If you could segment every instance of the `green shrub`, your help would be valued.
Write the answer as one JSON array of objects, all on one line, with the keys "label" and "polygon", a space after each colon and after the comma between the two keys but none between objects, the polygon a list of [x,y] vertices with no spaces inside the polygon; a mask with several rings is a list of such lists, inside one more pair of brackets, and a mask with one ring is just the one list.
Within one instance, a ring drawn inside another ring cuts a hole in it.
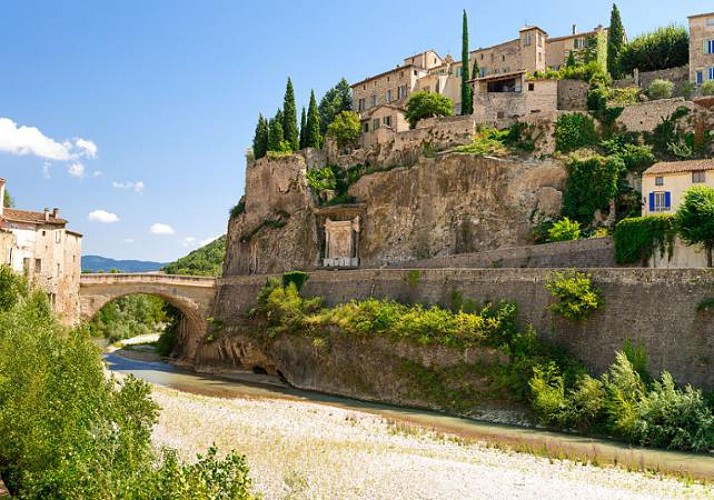
[{"label": "green shrub", "polygon": [[620,60],[623,71],[631,75],[636,68],[641,72],[648,72],[682,66],[687,64],[689,60],[689,34],[687,29],[681,26],[672,25],[665,27],[661,27],[651,32],[645,33],[634,38],[624,46],[620,56]]},{"label": "green shrub", "polygon": [[593,286],[591,276],[586,273],[573,271],[556,272],[552,273],[546,282],[546,288],[557,300],[548,309],[565,318],[578,321],[586,319],[597,310],[602,308],[604,304],[600,291]]},{"label": "green shrub", "polygon": [[672,97],[674,85],[672,81],[660,79],[655,79],[650,85],[647,92],[649,97],[652,99],[667,99]]},{"label": "green shrub", "polygon": [[714,96],[714,80],[708,80],[701,85],[701,92],[703,96]]},{"label": "green shrub", "polygon": [[326,190],[334,190],[336,187],[336,178],[333,169],[329,166],[323,168],[309,169],[307,171],[306,176],[309,187],[318,192]]},{"label": "green shrub", "polygon": [[587,115],[580,113],[568,113],[562,115],[556,120],[555,127],[555,132],[556,150],[560,152],[568,152],[585,147],[597,144],[597,136],[594,121]]},{"label": "green shrub", "polygon": [[298,292],[300,291],[305,283],[309,278],[309,274],[305,272],[301,271],[291,271],[283,273],[282,278],[282,282],[284,287],[288,287],[291,283],[294,284]]},{"label": "green shrub", "polygon": [[611,89],[608,96],[610,101],[617,104],[634,104],[640,101],[640,96],[642,92],[640,88],[636,86],[632,87],[620,88],[615,88]]},{"label": "green shrub", "polygon": [[674,225],[675,217],[671,214],[660,214],[649,216],[624,219],[617,223],[613,235],[616,261],[620,264],[646,262],[652,257],[658,248],[661,258],[667,254],[671,259],[676,231]]},{"label": "green shrub", "polygon": [[423,91],[419,91],[411,94],[406,104],[405,118],[409,123],[411,129],[415,128],[418,121],[426,118],[453,115],[453,101],[449,98],[441,94]]},{"label": "green shrub", "polygon": [[623,160],[618,156],[603,157],[599,155],[579,156],[572,155],[567,161],[568,178],[564,195],[562,212],[564,216],[578,222],[584,227],[589,226],[592,221],[596,210],[607,210],[611,200],[615,200],[618,190],[618,180],[625,167]]},{"label": "green shrub", "polygon": [[471,144],[459,146],[454,148],[454,152],[464,154],[472,154],[480,156],[490,155],[500,157],[508,155],[509,151],[505,143],[510,133],[508,130],[503,131],[493,128],[482,128],[475,133]]},{"label": "green shrub", "polygon": [[18,301],[21,297],[27,295],[28,289],[27,282],[20,276],[14,273],[10,267],[4,264],[0,266],[0,313],[10,310]]},{"label": "green shrub", "polygon": [[566,217],[561,220],[554,223],[548,231],[548,242],[555,242],[575,240],[579,239],[581,236],[580,224],[576,221],[572,221]]}]

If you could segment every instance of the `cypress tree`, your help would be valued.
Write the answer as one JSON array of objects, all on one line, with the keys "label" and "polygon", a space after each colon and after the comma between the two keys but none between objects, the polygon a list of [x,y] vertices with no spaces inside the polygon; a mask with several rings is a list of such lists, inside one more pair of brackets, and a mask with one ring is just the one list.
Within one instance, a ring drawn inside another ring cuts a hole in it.
[{"label": "cypress tree", "polygon": [[283,114],[279,109],[275,117],[269,121],[268,146],[268,151],[279,152],[283,150],[284,138],[284,133],[282,125]]},{"label": "cypress tree", "polygon": [[471,75],[472,78],[478,78],[480,75],[480,70],[478,62],[479,61],[475,58]]},{"label": "cypress tree", "polygon": [[299,134],[297,120],[297,115],[293,85],[290,78],[288,78],[284,99],[282,127],[284,134],[284,140],[288,142],[293,151],[299,149]]},{"label": "cypress tree", "polygon": [[462,41],[462,63],[461,86],[461,115],[469,115],[473,113],[473,100],[472,89],[467,80],[470,80],[469,71],[469,48],[468,27],[468,23],[466,11],[464,9],[463,14]]},{"label": "cypress tree", "polygon": [[260,113],[253,142],[253,147],[254,157],[256,160],[265,156],[268,149],[268,135],[269,133],[267,120]]},{"label": "cypress tree", "polygon": [[569,53],[566,63],[566,67],[570,68],[576,66],[576,61],[574,53],[575,52],[571,50]]},{"label": "cypress tree", "polygon": [[306,140],[306,111],[304,106],[302,107],[301,120],[299,139],[299,143],[300,149],[304,149]]},{"label": "cypress tree", "polygon": [[621,19],[619,10],[615,3],[613,6],[610,21],[610,25],[608,33],[607,52],[607,69],[613,79],[622,77],[622,70],[620,61],[620,57],[625,41],[626,34]]},{"label": "cypress tree", "polygon": [[305,139],[305,147],[320,148],[321,141],[320,132],[320,121],[317,103],[315,98],[314,89],[311,93],[307,115]]}]

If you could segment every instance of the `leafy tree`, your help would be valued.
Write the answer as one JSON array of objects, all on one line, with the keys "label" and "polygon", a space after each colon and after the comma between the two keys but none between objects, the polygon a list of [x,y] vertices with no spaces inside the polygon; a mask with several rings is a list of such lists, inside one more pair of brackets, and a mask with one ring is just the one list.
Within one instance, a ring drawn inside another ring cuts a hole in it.
[{"label": "leafy tree", "polygon": [[573,68],[576,66],[577,62],[575,56],[574,51],[570,50],[568,56],[566,63],[566,68]]},{"label": "leafy tree", "polygon": [[712,267],[712,250],[714,246],[714,189],[707,186],[695,186],[685,192],[684,199],[676,214],[675,223],[679,234],[684,242],[689,245],[704,243],[708,267]]},{"label": "leafy tree", "polygon": [[267,150],[273,152],[286,152],[290,151],[290,144],[285,139],[282,125],[283,117],[284,115],[280,109],[276,114],[275,118],[271,119],[269,123],[268,144]]},{"label": "leafy tree", "polygon": [[300,149],[305,149],[306,133],[306,111],[304,106],[302,107],[301,118],[300,130],[299,139],[299,145]]},{"label": "leafy tree", "polygon": [[[463,11],[462,36],[462,64],[461,87],[461,115],[469,115],[473,113],[473,90],[471,86],[468,82],[470,80],[469,71],[469,48],[468,25],[468,21],[466,11]],[[411,125],[413,129],[415,125]]]},{"label": "leafy tree", "polygon": [[[220,276],[222,272],[223,263],[226,251],[226,236],[224,235],[202,247],[191,252],[187,255],[165,266],[162,270],[168,274],[172,274],[202,276]],[[244,207],[244,202],[242,197],[243,205]]]},{"label": "leafy tree", "polygon": [[259,118],[257,124],[253,141],[253,153],[256,160],[265,156],[268,150],[268,146],[269,130],[268,121],[264,118],[262,114],[259,114]]},{"label": "leafy tree", "polygon": [[327,132],[328,127],[342,111],[350,111],[352,108],[352,95],[350,86],[346,79],[342,78],[337,84],[326,92],[319,102],[318,110],[320,119],[320,132],[321,136],[325,136]]},{"label": "leafy tree", "polygon": [[613,4],[610,21],[610,25],[608,33],[608,40],[607,63],[608,71],[613,78],[621,78],[622,72],[620,62],[620,56],[625,43],[626,34],[617,5]]},{"label": "leafy tree", "polygon": [[361,131],[361,127],[359,115],[352,111],[342,111],[329,126],[327,131],[327,135],[335,140],[339,148],[343,148],[355,145],[360,137]]},{"label": "leafy tree", "polygon": [[321,143],[320,124],[320,117],[313,89],[311,93],[307,116],[305,139],[305,147],[320,148]]},{"label": "leafy tree", "polygon": [[283,127],[284,140],[289,143],[291,150],[294,151],[299,149],[299,134],[297,120],[297,114],[293,84],[290,78],[288,78],[284,99],[282,127]]},{"label": "leafy tree", "polygon": [[406,111],[405,116],[412,129],[415,127],[419,120],[430,117],[445,116],[449,116],[453,115],[453,101],[449,98],[443,95],[424,91],[419,91],[410,95],[406,105]]},{"label": "leafy tree", "polygon": [[652,71],[687,65],[689,58],[689,35],[686,28],[675,25],[658,28],[654,31],[640,35],[624,46],[622,50],[620,59],[622,72],[631,73],[636,69],[640,71]]},{"label": "leafy tree", "polygon": [[15,202],[13,198],[10,194],[8,190],[5,190],[4,193],[3,206],[6,208],[12,208],[15,206]]}]

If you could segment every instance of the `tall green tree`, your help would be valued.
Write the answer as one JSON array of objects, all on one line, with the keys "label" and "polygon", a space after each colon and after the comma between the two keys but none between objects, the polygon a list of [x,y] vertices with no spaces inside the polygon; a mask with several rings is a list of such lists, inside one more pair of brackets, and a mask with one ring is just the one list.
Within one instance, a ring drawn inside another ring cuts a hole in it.
[{"label": "tall green tree", "polygon": [[676,214],[675,223],[679,234],[684,242],[689,245],[704,244],[706,253],[708,267],[712,267],[712,251],[714,247],[714,189],[707,186],[695,186],[685,192],[684,199]]},{"label": "tall green tree", "polygon": [[299,134],[297,120],[297,114],[293,84],[290,78],[288,78],[286,89],[284,97],[283,114],[282,127],[283,125],[284,140],[288,142],[292,150],[294,151],[299,149]]},{"label": "tall green tree", "polygon": [[571,51],[569,51],[568,57],[566,63],[566,67],[569,68],[576,67],[577,63],[574,52],[572,49]]},{"label": "tall green tree", "polygon": [[300,130],[299,139],[299,143],[300,149],[304,149],[306,140],[306,111],[304,106],[302,107],[301,118]]},{"label": "tall green tree", "polygon": [[268,126],[268,121],[264,118],[262,114],[259,114],[259,118],[257,124],[253,141],[253,149],[254,157],[256,160],[265,156],[268,150],[268,137],[269,133]]},{"label": "tall green tree", "polygon": [[279,109],[275,117],[269,121],[268,147],[268,151],[279,152],[284,152],[286,143],[284,139],[284,133],[282,123],[283,114]]},{"label": "tall green tree", "polygon": [[320,119],[320,132],[323,137],[326,134],[327,128],[342,111],[351,111],[352,107],[352,95],[350,86],[346,79],[342,78],[336,85],[327,91],[320,101],[318,108]]},{"label": "tall green tree", "polygon": [[469,115],[473,113],[473,91],[471,85],[467,82],[470,80],[469,67],[469,48],[468,21],[466,12],[464,9],[463,14],[462,39],[462,63],[461,86],[461,115]]},{"label": "tall green tree", "polygon": [[620,55],[625,42],[626,33],[622,22],[619,10],[616,4],[613,4],[610,20],[610,26],[608,31],[607,62],[608,71],[613,78],[621,78],[622,74],[620,63]]},{"label": "tall green tree", "polygon": [[[480,68],[478,62],[478,61],[475,57],[473,67],[471,73],[471,78],[478,78],[480,75]],[[473,88],[471,87],[471,91],[473,96]]]},{"label": "tall green tree", "polygon": [[623,47],[620,57],[621,69],[624,73],[630,74],[635,69],[645,72],[671,68],[686,65],[689,60],[689,32],[685,27],[674,25],[660,27],[651,32],[642,34],[633,39]]},{"label": "tall green tree", "polygon": [[314,92],[312,89],[309,104],[307,115],[305,139],[305,147],[320,148],[321,143],[320,124],[320,118],[317,104]]}]

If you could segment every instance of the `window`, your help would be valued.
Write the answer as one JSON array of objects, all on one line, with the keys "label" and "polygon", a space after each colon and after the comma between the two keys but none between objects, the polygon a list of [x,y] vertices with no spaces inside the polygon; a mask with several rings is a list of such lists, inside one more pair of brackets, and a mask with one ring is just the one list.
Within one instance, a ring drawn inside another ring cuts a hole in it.
[{"label": "window", "polygon": [[502,62],[505,62],[505,55],[502,55]]},{"label": "window", "polygon": [[574,48],[577,49],[581,49],[585,47],[585,39],[581,38],[579,38],[574,40]]},{"label": "window", "polygon": [[696,81],[697,85],[701,85],[703,82],[703,71],[697,71],[696,74]]},{"label": "window", "polygon": [[377,130],[380,126],[380,120],[379,118],[375,118],[372,122],[372,128],[373,130]]},{"label": "window", "polygon": [[416,69],[414,70],[413,71],[413,75],[416,76],[418,75],[418,73]]},{"label": "window", "polygon": [[544,36],[540,34],[537,34],[537,44],[539,47],[543,47],[543,42]]},{"label": "window", "polygon": [[392,117],[390,116],[387,116],[383,117],[383,124],[386,126],[391,127],[392,125]]},{"label": "window", "polygon": [[368,133],[369,131],[369,124],[366,120],[363,124],[363,133]]},{"label": "window", "polygon": [[441,81],[437,80],[435,86],[435,92],[438,93],[440,92],[440,82]]},{"label": "window", "polygon": [[701,170],[703,171],[693,171],[692,174],[692,183],[702,183],[706,182],[706,180],[705,171]]},{"label": "window", "polygon": [[61,231],[56,231],[55,236],[55,241],[57,244],[61,243],[61,238],[62,234]]},{"label": "window", "polygon": [[663,186],[664,184],[664,180],[662,176],[658,176],[656,177],[655,178],[655,186]]},{"label": "window", "polygon": [[704,43],[704,52],[707,54],[714,54],[714,40],[705,40]]},{"label": "window", "polygon": [[487,73],[487,68],[485,67],[481,68],[480,69],[480,75],[481,77],[485,77]]},{"label": "window", "polygon": [[374,94],[371,96],[370,103],[371,101],[370,107],[375,107],[377,104],[377,96],[378,95]]},{"label": "window", "polygon": [[666,192],[660,191],[658,192],[651,192],[649,196],[650,200],[650,212],[665,212],[671,210],[671,192]]},{"label": "window", "polygon": [[386,95],[386,102],[389,103],[393,100],[393,96],[391,88],[390,90],[387,90]]},{"label": "window", "polygon": [[37,274],[41,273],[42,269],[42,263],[41,259],[35,259],[34,264],[34,272]]},{"label": "window", "polygon": [[358,111],[364,111],[366,106],[365,105],[365,100],[364,98],[360,98],[358,101]]},{"label": "window", "polygon": [[532,33],[526,33],[524,39],[524,46],[530,46],[532,43]]},{"label": "window", "polygon": [[480,54],[480,59],[483,60],[484,58],[484,54]]},{"label": "window", "polygon": [[407,86],[405,85],[403,86],[398,87],[398,99],[401,99],[406,97],[407,93]]},{"label": "window", "polygon": [[711,27],[713,27],[714,25],[714,18],[707,18],[706,22],[706,26]]},{"label": "window", "polygon": [[543,56],[542,52],[539,52],[538,54],[538,58],[539,62],[542,62],[542,54]]},{"label": "window", "polygon": [[528,83],[528,90],[530,91],[534,91],[534,83]]}]

